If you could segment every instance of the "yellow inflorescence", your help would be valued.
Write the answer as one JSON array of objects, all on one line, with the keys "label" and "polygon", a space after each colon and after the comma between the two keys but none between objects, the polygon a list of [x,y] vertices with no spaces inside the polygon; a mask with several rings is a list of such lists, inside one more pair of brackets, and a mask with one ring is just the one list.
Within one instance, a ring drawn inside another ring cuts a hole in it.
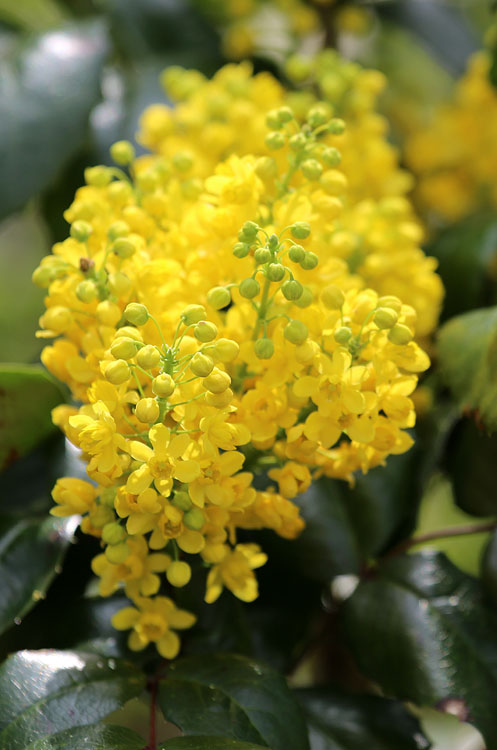
[{"label": "yellow inflorescence", "polygon": [[[298,113],[288,105],[289,94],[268,74],[253,77],[247,65],[226,67],[209,83],[197,73],[174,70],[165,75],[181,103],[173,110],[157,106],[145,114],[141,138],[156,153],[135,159],[130,143],[115,144],[112,155],[121,166],[88,168],[85,183],[65,215],[71,226],[70,234],[34,272],[35,282],[48,290],[39,336],[56,339],[41,355],[47,368],[68,385],[81,407],[63,406],[54,410],[54,420],[83,454],[91,482],[61,478],[54,487],[55,515],[82,514],[82,531],[101,539],[103,552],[92,563],[103,597],[122,587],[134,604],[114,616],[116,628],[131,629],[130,648],[141,649],[153,641],[162,655],[173,659],[179,648],[178,629],[190,627],[196,618],[161,593],[161,584],[176,588],[188,585],[196,555],[208,569],[205,600],[213,603],[225,587],[245,602],[254,600],[258,592],[255,570],[267,561],[258,545],[238,540],[238,530],[268,528],[291,540],[305,525],[293,500],[321,475],[353,481],[355,471],[365,471],[410,448],[415,415],[411,394],[430,360],[414,340],[418,314],[423,335],[435,325],[442,290],[432,263],[418,247],[419,234],[408,201],[397,192],[377,198],[350,192],[340,161],[347,149],[346,126],[327,103],[313,101]],[[265,489],[254,486],[254,475],[267,476]]]},{"label": "yellow inflorescence", "polygon": [[424,130],[414,133],[407,142],[406,155],[409,165],[419,177],[417,195],[421,208],[430,215],[452,222],[466,216],[476,209],[488,206],[497,207],[497,148],[495,144],[495,128],[497,121],[497,93],[489,78],[491,62],[490,55],[482,51],[472,56],[466,73],[456,85],[453,99],[435,112],[433,122]]}]

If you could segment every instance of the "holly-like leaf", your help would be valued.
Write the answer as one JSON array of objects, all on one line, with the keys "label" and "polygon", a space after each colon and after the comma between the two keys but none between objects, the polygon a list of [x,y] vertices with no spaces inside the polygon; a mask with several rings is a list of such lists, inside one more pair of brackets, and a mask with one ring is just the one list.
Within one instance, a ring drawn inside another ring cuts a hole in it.
[{"label": "holly-like leaf", "polygon": [[169,740],[160,746],[160,750],[264,750],[263,746],[223,737],[198,736],[196,737],[180,737]]},{"label": "holly-like leaf", "polygon": [[450,320],[440,330],[438,344],[439,357],[442,374],[461,408],[477,411],[480,419],[490,431],[497,428],[497,307],[475,310]]},{"label": "holly-like leaf", "polygon": [[28,746],[25,750],[143,750],[145,740],[140,735],[128,728],[111,725],[97,724],[93,726],[82,726],[63,731],[52,736],[36,740]]},{"label": "holly-like leaf", "polygon": [[171,664],[167,678],[160,686],[158,700],[165,718],[175,724],[187,735],[208,735],[232,738],[269,747],[273,750],[308,750],[307,731],[301,712],[283,677],[271,668],[243,656],[224,654],[208,654],[201,656],[192,656]]},{"label": "holly-like leaf", "polygon": [[53,735],[64,730],[97,722],[122,706],[125,702],[141,693],[146,679],[134,666],[122,661],[102,658],[98,656],[76,651],[43,650],[39,651],[21,651],[9,658],[0,668],[0,747],[12,750],[23,750],[33,741]]},{"label": "holly-like leaf", "polygon": [[50,435],[55,429],[51,420],[51,410],[64,400],[64,394],[60,386],[42,367],[34,366],[0,365],[0,471],[28,452]]},{"label": "holly-like leaf", "polygon": [[48,186],[65,163],[83,145],[90,112],[100,97],[100,77],[108,46],[105,28],[99,21],[66,26],[34,37],[28,42],[21,41],[10,48],[9,53],[0,59],[0,98],[2,102],[2,116],[0,120],[0,161],[2,168],[0,183],[0,216],[4,216],[23,206],[29,198]]},{"label": "holly-like leaf", "polygon": [[362,582],[343,606],[343,632],[362,671],[377,682],[386,694],[421,705],[435,705],[448,698],[458,699],[467,710],[469,717],[485,737],[488,747],[497,746],[497,720],[494,697],[497,690],[497,617],[484,606],[483,590],[476,580],[457,569],[443,554],[429,551],[419,554],[392,558],[379,566],[375,579]]},{"label": "holly-like leaf", "polygon": [[20,521],[0,519],[0,579],[2,583],[0,589],[0,633],[22,618],[45,594],[60,565],[77,523],[74,518],[64,519],[48,518],[42,522],[38,519],[27,519]]},{"label": "holly-like leaf", "polygon": [[495,491],[495,458],[497,454],[497,435],[487,435],[473,420],[465,419],[458,424],[450,441],[447,459],[447,467],[452,480],[455,501],[465,511],[470,514],[480,516],[489,516],[497,514],[497,497]]},{"label": "holly-like leaf", "polygon": [[310,738],[311,750],[380,750],[418,750],[429,747],[428,741],[424,738],[418,721],[408,713],[402,703],[376,696],[364,695],[346,695],[333,688],[305,688],[295,692],[303,708],[310,728]]}]

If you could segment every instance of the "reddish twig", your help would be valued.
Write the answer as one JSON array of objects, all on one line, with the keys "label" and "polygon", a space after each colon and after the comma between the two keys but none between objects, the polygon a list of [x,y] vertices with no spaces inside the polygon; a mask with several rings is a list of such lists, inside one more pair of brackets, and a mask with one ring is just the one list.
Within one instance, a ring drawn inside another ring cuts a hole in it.
[{"label": "reddish twig", "polygon": [[149,733],[149,739],[148,750],[157,750],[156,725],[156,706],[157,698],[158,682],[156,678],[152,678],[149,682],[147,686],[150,693],[150,710]]},{"label": "reddish twig", "polygon": [[404,552],[412,547],[427,542],[439,539],[468,535],[476,533],[481,533],[497,529],[497,521],[491,521],[489,522],[470,524],[463,526],[451,527],[426,533],[401,542],[386,553],[385,557],[395,556]]}]

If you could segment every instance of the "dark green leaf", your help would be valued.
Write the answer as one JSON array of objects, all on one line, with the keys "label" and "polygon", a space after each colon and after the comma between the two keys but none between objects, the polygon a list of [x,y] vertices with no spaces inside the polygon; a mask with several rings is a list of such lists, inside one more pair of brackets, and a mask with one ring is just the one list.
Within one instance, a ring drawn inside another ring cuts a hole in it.
[{"label": "dark green leaf", "polygon": [[44,651],[21,651],[9,658],[0,668],[0,746],[12,750],[24,750],[29,743],[73,727],[83,726],[100,720],[123,705],[126,701],[142,692],[145,680],[135,667],[125,662],[103,658],[82,652],[48,650]]},{"label": "dark green leaf", "polygon": [[160,746],[160,750],[263,750],[263,746],[236,740],[230,738],[203,736],[205,737],[196,736],[198,737],[180,737],[169,740]]},{"label": "dark green leaf", "polygon": [[210,654],[202,656],[189,657],[174,663],[170,666],[167,679],[160,685],[158,701],[166,719],[173,722],[187,735],[209,735],[232,738],[267,746],[274,750],[304,750],[308,748],[307,731],[299,708],[283,677],[271,668],[242,656],[225,654]]},{"label": "dark green leaf", "polygon": [[13,522],[0,519],[0,579],[2,583],[0,590],[0,632],[4,631],[16,621],[20,620],[45,594],[62,561],[67,546],[72,538],[76,523],[74,519],[62,519],[48,518],[41,523],[39,519],[28,519]]},{"label": "dark green leaf", "polygon": [[480,516],[489,516],[497,514],[497,497],[495,483],[495,464],[497,453],[497,435],[488,436],[473,420],[465,419],[457,425],[448,447],[447,465],[452,481],[455,500],[459,506],[469,514]]},{"label": "dark green leaf", "polygon": [[111,725],[99,724],[92,726],[86,726],[69,729],[51,736],[36,740],[28,746],[25,750],[143,750],[145,740],[135,732],[127,728]]},{"label": "dark green leaf", "polygon": [[467,707],[470,719],[483,734],[489,747],[497,746],[497,718],[494,699],[497,689],[497,617],[484,606],[482,588],[476,580],[460,571],[441,553],[430,552],[393,558],[380,565],[375,579],[362,582],[343,608],[343,630],[359,666],[366,675],[379,683],[385,693],[421,705],[435,705],[446,698],[458,698]]},{"label": "dark green leaf", "polygon": [[375,696],[365,695],[346,695],[333,688],[310,688],[296,691],[297,696],[304,709],[310,729],[311,750],[400,750],[419,750],[430,746],[424,738],[418,721],[399,702]]},{"label": "dark green leaf", "polygon": [[27,44],[21,43],[10,50],[8,55],[0,59],[0,98],[2,102],[2,116],[0,120],[0,162],[2,166],[0,185],[0,215],[4,216],[20,207],[32,196],[48,186],[64,164],[81,146],[84,140],[90,112],[100,97],[100,76],[107,50],[106,33],[102,23],[71,25],[36,37]]},{"label": "dark green leaf", "polygon": [[477,410],[481,419],[490,431],[497,427],[497,307],[487,309],[476,310],[454,318],[447,322],[440,330],[438,351],[442,374],[460,407],[466,409]]},{"label": "dark green leaf", "polygon": [[0,471],[22,456],[28,453],[37,443],[41,443],[55,429],[52,423],[50,414],[52,409],[65,399],[60,386],[56,382],[42,367],[34,366],[0,365]]},{"label": "dark green leaf", "polygon": [[487,592],[495,604],[497,604],[497,530],[492,535],[484,552],[482,560],[482,581]]},{"label": "dark green leaf", "polygon": [[445,294],[443,316],[446,319],[488,303],[489,283],[489,267],[496,255],[497,241],[497,215],[493,214],[480,214],[468,217],[460,222],[445,229],[437,235],[427,249],[427,253],[436,257],[439,262],[439,272],[445,285]]}]

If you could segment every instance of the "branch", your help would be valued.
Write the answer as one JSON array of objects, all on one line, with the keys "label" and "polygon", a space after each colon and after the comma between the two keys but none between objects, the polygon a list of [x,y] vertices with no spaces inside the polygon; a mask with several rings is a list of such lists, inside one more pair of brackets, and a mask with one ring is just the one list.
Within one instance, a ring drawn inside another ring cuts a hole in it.
[{"label": "branch", "polygon": [[430,532],[403,541],[395,546],[384,555],[386,557],[395,556],[402,553],[415,546],[434,540],[486,532],[497,529],[497,520],[487,522],[470,524],[463,526],[451,527]]},{"label": "branch", "polygon": [[149,739],[148,750],[157,750],[156,725],[156,703],[158,686],[158,682],[157,678],[154,678],[149,681],[147,687],[150,693],[150,709],[149,732]]}]

